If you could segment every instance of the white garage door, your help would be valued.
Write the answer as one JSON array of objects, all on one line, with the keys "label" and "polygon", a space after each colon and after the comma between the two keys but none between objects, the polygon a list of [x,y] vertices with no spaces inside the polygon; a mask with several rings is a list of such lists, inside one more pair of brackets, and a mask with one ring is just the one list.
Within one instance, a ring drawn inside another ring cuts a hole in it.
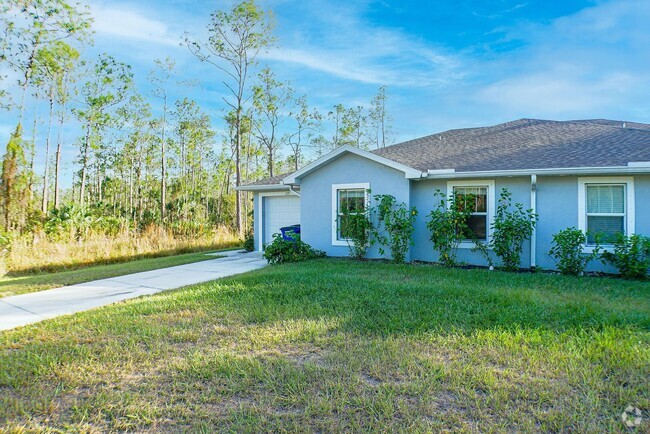
[{"label": "white garage door", "polygon": [[263,244],[271,243],[274,233],[280,233],[280,228],[297,224],[300,224],[300,197],[293,196],[269,196],[263,197]]}]

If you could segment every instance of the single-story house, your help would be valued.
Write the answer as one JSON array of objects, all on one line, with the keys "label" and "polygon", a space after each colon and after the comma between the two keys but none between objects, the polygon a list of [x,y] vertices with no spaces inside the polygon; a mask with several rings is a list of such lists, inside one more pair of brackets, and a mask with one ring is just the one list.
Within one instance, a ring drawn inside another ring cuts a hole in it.
[{"label": "single-story house", "polygon": [[[566,227],[576,227],[588,232],[639,234],[650,235],[650,124],[603,120],[558,121],[523,119],[493,126],[451,130],[371,151],[349,146],[340,147],[295,172],[262,180],[238,188],[254,193],[254,229],[256,248],[261,250],[283,226],[300,224],[302,240],[334,257],[349,255],[348,244],[337,228],[342,201],[364,197],[368,194],[389,194],[410,207],[416,207],[419,213],[408,260],[437,261],[437,253],[433,248],[426,222],[434,206],[434,192],[438,189],[447,194],[472,194],[484,203],[471,218],[472,228],[478,239],[489,239],[496,202],[502,189],[507,188],[512,194],[513,203],[518,202],[540,215],[532,240],[526,242],[521,260],[521,268],[538,267],[551,270],[556,265],[548,253],[552,245],[552,236]],[[461,244],[458,259],[469,264],[485,265],[485,258],[478,252],[472,251],[473,243],[468,241]],[[368,257],[380,257],[378,249],[376,245],[369,250]],[[590,269],[604,269],[600,262],[594,262]]]}]

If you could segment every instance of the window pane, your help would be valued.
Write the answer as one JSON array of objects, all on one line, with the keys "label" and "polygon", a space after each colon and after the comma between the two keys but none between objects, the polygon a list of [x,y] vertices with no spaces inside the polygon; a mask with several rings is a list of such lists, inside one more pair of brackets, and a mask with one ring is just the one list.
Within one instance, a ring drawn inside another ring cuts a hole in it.
[{"label": "window pane", "polygon": [[471,215],[468,220],[468,225],[473,234],[473,238],[480,240],[487,240],[487,216],[483,215]]},{"label": "window pane", "polygon": [[624,233],[624,217],[620,216],[587,216],[588,232],[588,242],[593,244],[597,234],[600,234],[600,243],[613,243],[616,239],[616,235],[619,233]]},{"label": "window pane", "polygon": [[363,212],[365,208],[365,193],[364,189],[352,189],[348,190],[339,190],[339,213],[348,212]]},{"label": "window pane", "polygon": [[345,240],[351,238],[350,233],[351,235],[354,222],[356,215],[346,215],[340,215],[338,218],[338,240]]},{"label": "window pane", "polygon": [[472,197],[474,206],[473,212],[487,212],[487,187],[454,187],[454,193],[456,201],[459,203],[461,209],[463,209],[463,205],[472,205]]},{"label": "window pane", "polygon": [[625,213],[625,186],[621,184],[619,185],[587,185],[587,213]]}]

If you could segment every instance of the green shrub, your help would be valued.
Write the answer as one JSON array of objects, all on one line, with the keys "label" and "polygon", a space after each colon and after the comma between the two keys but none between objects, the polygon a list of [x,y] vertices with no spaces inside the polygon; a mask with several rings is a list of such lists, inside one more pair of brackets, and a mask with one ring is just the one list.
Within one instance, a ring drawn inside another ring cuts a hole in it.
[{"label": "green shrub", "polygon": [[592,253],[584,255],[583,250],[587,243],[587,237],[584,232],[574,227],[570,227],[559,232],[553,236],[553,245],[549,251],[549,255],[556,261],[557,268],[562,274],[573,275],[582,275],[589,262],[596,258],[599,253],[599,246],[595,247]]},{"label": "green shrub", "polygon": [[512,208],[512,194],[506,189],[502,189],[498,203],[495,217],[490,226],[491,230],[491,237],[489,243],[477,243],[477,249],[484,254],[490,264],[491,260],[488,255],[489,250],[492,250],[497,257],[501,260],[502,266],[505,270],[512,271],[518,270],[520,265],[520,258],[523,248],[523,242],[531,237],[538,218],[537,214],[533,213],[531,209],[524,210],[522,203],[517,203]]},{"label": "green shrub", "polygon": [[265,245],[264,258],[271,264],[276,264],[302,261],[318,257],[325,257],[325,252],[313,248],[309,245],[301,241],[300,236],[296,234],[291,241],[283,239],[281,234],[274,234],[272,243]]},{"label": "green shrub", "polygon": [[340,223],[340,232],[345,235],[351,258],[361,259],[365,257],[369,248],[372,243],[371,236],[374,229],[369,217],[370,211],[370,205],[366,204],[365,209],[346,209],[342,210],[342,217]]},{"label": "green shrub", "polygon": [[430,239],[433,243],[434,250],[439,251],[439,261],[445,266],[451,267],[458,264],[456,260],[458,247],[461,241],[472,238],[473,234],[468,225],[468,222],[473,205],[467,201],[474,201],[470,196],[461,201],[457,201],[453,194],[449,198],[438,189],[433,193],[436,201],[435,207],[429,215],[429,219],[426,225],[431,233]]},{"label": "green shrub", "polygon": [[62,240],[72,237],[79,239],[84,239],[92,234],[97,235],[101,234],[109,236],[116,236],[123,231],[129,229],[129,225],[127,220],[123,218],[113,216],[108,213],[113,211],[108,209],[102,204],[96,204],[83,208],[74,205],[64,206],[59,209],[52,209],[43,222],[43,228],[49,239],[53,241]]},{"label": "green shrub", "polygon": [[[414,208],[408,209],[405,203],[401,203],[397,204],[395,197],[388,195],[377,195],[373,197],[378,203],[375,209],[377,213],[380,228],[374,231],[374,235],[381,245],[386,246],[390,249],[392,259],[396,262],[400,263],[405,262],[406,253],[412,244],[412,235],[414,231],[414,222],[418,211]],[[381,256],[385,253],[382,246],[379,249]],[[385,233],[379,231],[382,226]]]},{"label": "green shrub", "polygon": [[650,266],[650,238],[636,234],[629,236],[619,234],[613,248],[613,252],[604,251],[601,256],[604,264],[608,261],[612,263],[619,271],[622,277],[629,279],[643,279],[647,277],[648,269]]},{"label": "green shrub", "polygon": [[255,245],[254,234],[252,230],[249,230],[245,235],[242,246],[245,251],[247,252],[251,252],[255,250]]}]

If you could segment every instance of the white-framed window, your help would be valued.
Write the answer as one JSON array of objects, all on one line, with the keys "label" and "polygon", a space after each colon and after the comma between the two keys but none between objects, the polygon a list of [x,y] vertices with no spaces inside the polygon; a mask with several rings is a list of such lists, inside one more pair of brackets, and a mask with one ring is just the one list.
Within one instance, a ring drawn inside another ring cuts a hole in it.
[{"label": "white-framed window", "polygon": [[633,177],[587,177],[578,179],[578,223],[579,229],[587,234],[588,243],[587,250],[592,250],[598,236],[600,239],[600,243],[606,245],[613,244],[618,234],[630,235],[634,233],[634,217],[635,213],[634,204],[634,186]]},{"label": "white-framed window", "polygon": [[[488,241],[490,237],[490,225],[495,213],[495,183],[491,180],[469,180],[465,181],[449,181],[447,184],[448,199],[455,198],[456,202],[465,203],[466,198],[472,197],[474,199],[468,204],[474,206],[468,221],[468,225],[474,234],[475,239],[482,241]],[[460,248],[472,248],[476,245],[473,240],[467,240],[460,243]],[[451,205],[450,201],[447,205]]]},{"label": "white-framed window", "polygon": [[345,233],[345,222],[346,214],[363,213],[367,212],[368,196],[370,187],[370,183],[355,183],[351,184],[332,184],[332,245],[343,246],[348,246],[348,238]]}]

